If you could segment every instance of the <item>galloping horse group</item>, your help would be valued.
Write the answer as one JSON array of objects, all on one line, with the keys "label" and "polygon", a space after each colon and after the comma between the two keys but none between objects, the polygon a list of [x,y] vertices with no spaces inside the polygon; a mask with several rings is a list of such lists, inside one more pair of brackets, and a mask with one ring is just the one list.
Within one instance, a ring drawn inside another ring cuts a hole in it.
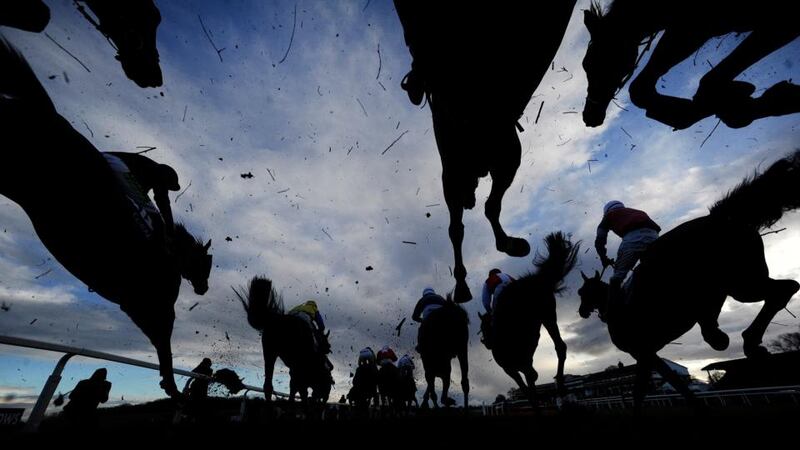
[{"label": "galloping horse group", "polygon": [[[503,195],[510,186],[520,163],[519,119],[560,46],[577,0],[552,0],[493,7],[394,0],[414,63],[404,86],[413,100],[423,94],[430,107],[442,168],[443,192],[450,216],[449,234],[454,251],[455,294],[421,323],[418,344],[427,383],[422,403],[438,405],[434,378],[443,379],[442,404],[456,403],[448,396],[452,358],[459,358],[465,409],[469,403],[468,361],[469,317],[459,304],[471,300],[462,253],[464,209],[474,208],[479,178],[492,175],[492,188],[484,208],[498,250],[516,258],[530,254],[528,241],[507,235],[499,221]],[[120,305],[156,348],[164,391],[179,398],[172,370],[171,337],[181,277],[189,280],[198,296],[207,292],[211,266],[210,246],[178,224],[170,239],[161,233],[143,237],[124,191],[102,154],[61,116],[21,54],[0,35],[0,131],[5,149],[0,167],[0,194],[17,203],[30,218],[42,243],[68,271],[105,299]],[[743,127],[760,118],[800,112],[800,87],[788,81],[779,82],[754,99],[755,85],[734,78],[757,61],[800,36],[796,21],[800,8],[792,2],[769,0],[756,6],[720,1],[697,2],[677,1],[663,7],[647,1],[615,0],[606,13],[596,2],[583,15],[591,39],[583,63],[589,81],[583,119],[590,128],[603,124],[608,105],[630,78],[630,101],[645,110],[648,117],[682,130],[713,114],[731,128]],[[584,274],[579,314],[586,319],[597,309],[607,323],[613,343],[639,362],[634,404],[641,406],[649,373],[654,368],[691,401],[692,392],[656,353],[698,323],[704,339],[717,351],[728,347],[729,339],[716,322],[728,295],[741,302],[764,302],[763,308],[743,334],[745,355],[755,359],[767,352],[760,342],[772,318],[800,288],[798,281],[770,279],[759,231],[777,222],[785,212],[800,208],[800,151],[796,151],[757,176],[747,180],[712,207],[708,215],[677,226],[654,243],[626,285],[624,299],[607,303],[608,288],[597,271],[592,278]],[[543,325],[554,342],[558,361],[556,381],[562,391],[566,350],[557,325],[555,295],[564,290],[564,279],[575,265],[580,245],[559,231],[545,237],[548,255],[535,260],[536,271],[510,283],[497,300],[495,313],[480,318],[484,339],[499,364],[536,405],[533,358]],[[279,357],[290,370],[290,395],[325,403],[333,383],[328,334],[317,336],[301,319],[284,312],[281,299],[268,278],[254,277],[246,290],[236,291],[251,326],[261,333],[267,399],[271,398],[274,366]],[[152,0],[75,0],[76,9],[110,41],[126,75],[141,87],[157,87],[163,83],[155,37],[161,16]],[[735,32],[750,32],[731,54],[701,78],[692,100],[657,93],[656,81],[713,37]],[[49,8],[39,0],[8,0],[0,9],[0,25],[41,32],[50,20]],[[357,393],[360,405],[375,397],[376,372],[359,368],[358,379],[368,386]],[[633,76],[646,47],[663,31],[645,67]],[[476,55],[492,55],[476,65]],[[163,228],[160,216],[149,218]]]}]

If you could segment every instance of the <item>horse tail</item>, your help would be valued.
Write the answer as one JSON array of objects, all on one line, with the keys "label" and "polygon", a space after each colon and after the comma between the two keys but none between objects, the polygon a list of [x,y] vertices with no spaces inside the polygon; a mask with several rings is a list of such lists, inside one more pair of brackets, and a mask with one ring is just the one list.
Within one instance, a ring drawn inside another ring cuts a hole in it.
[{"label": "horse tail", "polygon": [[785,212],[800,208],[800,148],[774,163],[765,171],[761,174],[757,173],[746,179],[710,208],[710,215],[760,230],[771,227],[780,219]]},{"label": "horse tail", "polygon": [[0,74],[0,106],[17,105],[47,109],[48,112],[55,112],[55,108],[46,91],[37,78],[26,60],[18,50],[0,34],[0,67],[4,67]]},{"label": "horse tail", "polygon": [[573,268],[576,262],[581,243],[580,241],[574,244],[570,241],[570,237],[559,231],[548,234],[544,239],[548,254],[546,258],[541,255],[537,255],[533,263],[537,269],[536,274],[536,279],[547,286],[551,286],[554,293],[559,293],[565,289],[563,283],[564,279]]},{"label": "horse tail", "polygon": [[247,314],[248,323],[255,329],[260,331],[264,331],[270,318],[284,313],[284,309],[282,300],[275,290],[271,280],[265,277],[259,276],[255,276],[251,281],[248,289],[241,288],[241,290],[233,289],[235,293],[241,302]]}]

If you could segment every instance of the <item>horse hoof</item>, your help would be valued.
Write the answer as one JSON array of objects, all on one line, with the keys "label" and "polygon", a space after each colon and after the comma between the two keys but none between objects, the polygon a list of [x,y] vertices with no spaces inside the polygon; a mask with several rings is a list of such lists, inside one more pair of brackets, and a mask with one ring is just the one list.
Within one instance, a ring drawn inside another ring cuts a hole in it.
[{"label": "horse hoof", "polygon": [[456,303],[464,303],[469,301],[473,298],[468,286],[465,281],[458,281],[455,288],[454,292],[454,296],[453,298]]},{"label": "horse hoof", "polygon": [[497,249],[513,257],[523,257],[527,256],[530,252],[530,245],[526,240],[521,238],[509,237],[506,242],[506,244],[503,249],[498,244]]},{"label": "horse hoof", "polygon": [[747,346],[745,345],[743,349],[746,357],[749,359],[758,359],[767,357],[769,355],[769,351],[765,347],[761,345],[751,346]]},{"label": "horse hoof", "polygon": [[727,349],[729,345],[730,340],[727,334],[722,331],[718,328],[702,333],[704,339],[714,350],[719,351],[723,351]]}]

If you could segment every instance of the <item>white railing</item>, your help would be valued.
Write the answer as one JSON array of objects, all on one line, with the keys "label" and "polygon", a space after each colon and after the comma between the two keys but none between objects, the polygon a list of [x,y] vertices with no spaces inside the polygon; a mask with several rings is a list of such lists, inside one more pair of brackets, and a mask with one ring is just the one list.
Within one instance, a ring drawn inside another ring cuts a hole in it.
[{"label": "white railing", "polygon": [[[697,399],[707,406],[716,406],[727,407],[737,405],[750,406],[754,404],[790,403],[796,406],[800,406],[800,385],[791,385],[789,386],[780,386],[712,391],[694,392]],[[633,400],[632,395],[623,396],[611,396],[576,400],[577,404],[597,409],[621,409],[632,406]],[[504,415],[511,411],[520,411],[532,409],[528,400],[515,400],[486,406],[484,410],[484,415]],[[646,395],[643,404],[658,407],[670,407],[686,404],[683,396],[679,394]]]},{"label": "white railing", "polygon": [[[159,365],[152,363],[89,349],[50,343],[28,339],[0,335],[0,344],[51,351],[65,354],[58,361],[53,371],[46,382],[26,423],[26,429],[32,431],[37,429],[61,379],[61,374],[69,359],[74,356],[79,356],[110,361],[159,371]],[[174,374],[193,378],[211,380],[209,377],[186,370],[180,369],[173,369]],[[263,388],[244,384],[245,396],[247,391],[264,392]],[[284,393],[274,391],[273,395],[277,397],[289,397]]]}]

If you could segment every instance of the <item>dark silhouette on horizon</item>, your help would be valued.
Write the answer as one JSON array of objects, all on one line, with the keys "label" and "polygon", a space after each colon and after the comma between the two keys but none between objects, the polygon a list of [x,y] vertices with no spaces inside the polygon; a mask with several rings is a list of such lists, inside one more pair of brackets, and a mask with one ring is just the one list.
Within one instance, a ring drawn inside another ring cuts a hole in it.
[{"label": "dark silhouette on horizon", "polygon": [[[0,38],[0,125],[6,151],[0,166],[0,193],[19,205],[29,217],[42,243],[66,269],[100,296],[118,305],[146,335],[157,350],[163,389],[171,396],[179,396],[172,370],[171,334],[175,317],[174,305],[177,299],[182,277],[190,281],[196,294],[203,295],[207,290],[212,258],[207,252],[211,244],[195,238],[180,224],[176,226],[175,235],[168,247],[163,231],[163,222],[158,212],[142,217],[106,158],[59,114],[25,60],[8,42]],[[141,226],[144,221],[153,226],[153,232],[147,234]]]},{"label": "dark silhouette on horizon", "polygon": [[491,175],[493,187],[485,204],[485,214],[492,227],[497,250],[515,257],[527,256],[531,248],[525,239],[508,236],[499,221],[503,196],[513,181],[521,160],[521,147],[516,128],[525,108],[551,63],[562,40],[576,2],[572,0],[541,2],[516,2],[507,6],[442,2],[421,2],[409,0],[394,0],[413,61],[411,70],[402,83],[413,104],[420,104],[424,97],[430,105],[436,141],[442,163],[442,180],[444,195],[450,217],[449,234],[454,252],[455,301],[461,303],[472,299],[466,280],[467,271],[463,263],[462,244],[464,234],[463,211],[476,205],[475,191],[480,178]]},{"label": "dark silhouette on horizon", "polygon": [[800,208],[800,149],[774,163],[764,172],[746,180],[711,207],[709,215],[685,222],[657,239],[650,247],[623,287],[622,298],[610,303],[606,303],[608,287],[597,270],[591,278],[582,273],[584,283],[578,292],[581,299],[579,314],[586,319],[596,310],[607,324],[612,343],[638,360],[639,371],[634,403],[638,410],[641,406],[646,382],[651,369],[655,369],[691,403],[695,396],[657,354],[663,347],[686,333],[697,323],[700,327],[703,338],[714,350],[723,351],[729,346],[729,338],[718,326],[718,316],[727,297],[746,303],[765,302],[751,324],[742,334],[744,342],[743,349],[746,357],[757,360],[769,353],[761,343],[764,333],[776,313],[782,309],[800,288],[800,283],[789,279],[777,280],[770,278],[760,231],[775,224],[785,212]]},{"label": "dark silhouette on horizon", "polygon": [[[428,400],[432,399],[434,407],[439,407],[435,390],[435,380],[438,376],[442,381],[442,391],[441,398],[442,404],[446,407],[455,406],[455,401],[448,396],[451,373],[451,360],[458,357],[461,373],[461,385],[464,398],[464,408],[468,407],[469,388],[468,365],[469,320],[466,311],[452,300],[449,294],[439,308],[434,309],[427,314],[422,314],[420,327],[418,331],[417,350],[421,357],[427,387],[424,393],[421,406],[428,407]],[[418,301],[418,305],[425,301],[424,297]]]},{"label": "dark silhouette on horizon", "polygon": [[[800,87],[786,79],[770,87],[759,97],[751,97],[757,88],[754,84],[734,79],[752,65],[800,36],[797,18],[800,14],[800,6],[795,2],[768,0],[764,2],[696,1],[682,0],[666,3],[636,0],[615,0],[606,13],[596,1],[584,14],[584,20],[591,37],[583,64],[588,80],[588,88],[583,117],[586,126],[595,127],[604,123],[607,108],[616,94],[632,76],[640,59],[650,46],[646,39],[653,39],[658,32],[663,32],[647,63],[632,80],[629,89],[632,104],[646,110],[647,116],[676,129],[684,129],[713,114],[731,128],[745,127],[757,119],[800,112]],[[690,57],[710,39],[728,33],[750,33],[734,50],[701,78],[698,89],[692,100],[658,93],[656,88],[659,81],[671,68]],[[641,56],[638,48],[645,45]]]},{"label": "dark silhouette on horizon", "polygon": [[545,328],[553,341],[558,361],[556,377],[556,382],[560,392],[564,387],[564,366],[567,348],[559,332],[556,311],[556,295],[564,290],[563,280],[575,265],[580,243],[573,244],[568,237],[561,232],[550,233],[544,240],[548,251],[547,257],[538,256],[534,263],[536,270],[510,282],[502,291],[491,313],[479,314],[484,343],[491,351],[495,361],[517,384],[527,397],[533,407],[537,408],[535,382],[539,376],[533,366],[533,357],[538,345],[542,325]]},{"label": "dark silhouette on horizon", "polygon": [[100,403],[107,403],[112,384],[106,380],[107,374],[107,369],[101,368],[95,371],[90,378],[79,381],[68,397],[70,401],[63,408],[63,415],[73,421],[92,421]]},{"label": "dark silhouette on horizon", "polygon": [[308,389],[312,389],[311,403],[325,403],[329,394],[332,382],[331,373],[333,367],[327,356],[332,350],[328,339],[330,332],[320,333],[315,338],[314,332],[308,323],[296,315],[285,313],[282,299],[277,293],[271,280],[264,277],[254,276],[247,289],[234,290],[246,311],[248,323],[261,333],[262,348],[265,365],[264,391],[266,400],[270,402],[273,391],[272,382],[275,363],[278,357],[290,371],[290,400],[294,399],[294,394],[299,393],[301,402],[305,404],[308,399]]}]

